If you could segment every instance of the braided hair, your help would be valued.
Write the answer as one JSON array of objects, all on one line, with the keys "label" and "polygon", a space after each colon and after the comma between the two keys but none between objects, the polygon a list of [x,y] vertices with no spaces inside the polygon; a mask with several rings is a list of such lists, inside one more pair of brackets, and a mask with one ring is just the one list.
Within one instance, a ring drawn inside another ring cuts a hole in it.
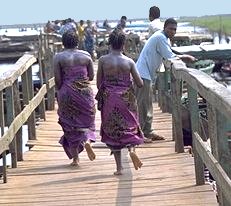
[{"label": "braided hair", "polygon": [[114,29],[112,33],[109,36],[109,46],[110,44],[112,48],[118,50],[119,48],[119,50],[123,48],[124,45],[126,40],[126,36],[124,32],[122,30],[115,28],[117,29]]},{"label": "braided hair", "polygon": [[62,35],[62,42],[65,48],[71,49],[76,47],[78,46],[78,42],[79,42],[77,34],[71,30],[67,31]]}]

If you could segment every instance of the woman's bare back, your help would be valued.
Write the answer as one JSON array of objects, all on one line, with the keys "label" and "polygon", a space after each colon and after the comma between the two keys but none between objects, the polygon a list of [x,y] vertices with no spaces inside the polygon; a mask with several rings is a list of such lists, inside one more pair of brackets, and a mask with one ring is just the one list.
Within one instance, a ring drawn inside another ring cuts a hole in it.
[{"label": "woman's bare back", "polygon": [[103,76],[111,76],[126,75],[131,74],[135,83],[139,86],[141,86],[144,84],[143,83],[137,72],[134,61],[130,58],[122,54],[121,52],[117,51],[111,51],[110,53],[101,57],[100,56],[98,67],[97,78],[99,81],[98,80],[97,85],[98,87],[100,83],[101,85],[102,77]]},{"label": "woman's bare back", "polygon": [[102,68],[103,70],[104,75],[111,75],[122,74],[126,74],[131,73],[132,65],[132,63],[129,58],[122,54],[115,54],[111,53],[107,55],[106,55],[102,58],[103,66]]},{"label": "woman's bare back", "polygon": [[57,59],[59,62],[62,68],[68,67],[72,67],[78,65],[88,65],[91,59],[91,56],[86,52],[81,50],[73,49],[68,49],[62,52],[58,55]]}]

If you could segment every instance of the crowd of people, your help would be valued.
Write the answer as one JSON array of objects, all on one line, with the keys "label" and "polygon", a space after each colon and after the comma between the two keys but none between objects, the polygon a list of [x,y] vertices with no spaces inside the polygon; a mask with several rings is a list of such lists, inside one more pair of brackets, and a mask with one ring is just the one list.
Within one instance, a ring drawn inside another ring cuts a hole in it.
[{"label": "crowd of people", "polygon": [[110,25],[108,20],[106,18],[104,21],[100,26],[98,21],[85,20],[87,21],[82,20],[78,21],[78,22],[73,19],[70,18],[62,20],[48,21],[45,26],[44,31],[47,33],[54,33],[58,34],[62,36],[66,31],[70,31],[71,30],[77,33],[77,34],[79,41],[78,48],[86,51],[91,54],[91,56],[93,60],[94,61],[96,57],[98,57],[101,55],[96,54],[96,46],[101,46],[102,43],[105,44],[105,42],[99,42],[98,41],[99,45],[95,45],[97,44],[96,35],[100,35],[103,33],[110,33],[114,29],[116,28],[120,29],[124,31],[125,27],[126,27],[127,17],[125,16],[121,16],[120,20],[118,21],[116,26],[114,28]]},{"label": "crowd of people", "polygon": [[44,29],[45,33],[54,33],[59,34],[62,36],[65,32],[70,31],[72,31],[76,33],[78,37],[78,47],[79,49],[87,51],[91,56],[93,60],[95,60],[94,49],[95,51],[94,45],[95,47],[95,35],[97,32],[97,25],[90,20],[85,21],[81,20],[78,22],[70,18],[63,20],[48,21]]},{"label": "crowd of people", "polygon": [[167,19],[164,23],[164,27],[160,29],[160,12],[158,7],[155,6],[150,8],[149,12],[150,26],[150,35],[141,52],[136,62],[124,54],[123,50],[125,45],[126,35],[124,29],[126,26],[127,16],[122,16],[116,27],[112,29],[105,19],[104,26],[111,30],[108,43],[110,48],[108,53],[99,58],[96,79],[98,91],[94,97],[90,82],[95,78],[93,67],[94,56],[92,52],[93,34],[98,31],[89,19],[85,27],[82,19],[77,26],[69,18],[64,25],[59,27],[59,32],[62,36],[62,41],[64,46],[64,50],[56,54],[54,58],[55,84],[56,83],[59,121],[64,133],[60,140],[65,152],[72,161],[71,166],[79,166],[79,154],[85,149],[90,160],[94,160],[97,157],[92,148],[91,143],[96,141],[95,130],[95,114],[96,110],[94,100],[97,99],[97,108],[101,113],[101,122],[100,131],[101,141],[106,144],[115,158],[116,168],[114,175],[121,175],[123,168],[121,158],[121,150],[127,147],[135,169],[141,168],[142,163],[135,150],[136,146],[145,143],[150,143],[157,140],[164,140],[165,138],[155,133],[152,127],[153,115],[152,89],[157,79],[157,73],[164,59],[179,57],[183,60],[195,61],[195,57],[188,55],[177,55],[172,50],[168,40],[176,34],[177,22],[172,18]]}]

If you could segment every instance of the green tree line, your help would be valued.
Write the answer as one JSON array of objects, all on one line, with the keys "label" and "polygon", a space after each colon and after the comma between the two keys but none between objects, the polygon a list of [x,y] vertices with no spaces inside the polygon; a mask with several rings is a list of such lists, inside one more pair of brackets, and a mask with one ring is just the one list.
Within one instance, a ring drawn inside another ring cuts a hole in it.
[{"label": "green tree line", "polygon": [[217,32],[220,33],[231,36],[231,14],[229,15],[214,15],[210,16],[192,17],[181,17],[179,20],[180,22],[187,21],[191,23],[191,25],[196,26],[207,28],[211,31]]}]

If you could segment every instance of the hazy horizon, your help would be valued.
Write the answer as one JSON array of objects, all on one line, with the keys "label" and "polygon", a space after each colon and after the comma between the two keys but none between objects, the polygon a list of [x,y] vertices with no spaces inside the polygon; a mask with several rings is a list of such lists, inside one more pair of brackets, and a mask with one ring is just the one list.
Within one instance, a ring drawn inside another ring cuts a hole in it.
[{"label": "hazy horizon", "polygon": [[45,23],[49,20],[51,20],[71,18],[78,22],[80,19],[87,20],[87,19],[94,20],[102,20],[106,19],[113,20],[119,19],[123,15],[127,16],[128,19],[144,18],[148,18],[148,12],[150,7],[154,5],[160,8],[162,18],[172,17],[189,16],[189,17],[194,16],[217,15],[222,14],[230,14],[231,1],[223,0],[216,1],[206,0],[195,0],[189,3],[184,0],[177,0],[169,2],[168,0],[155,0],[154,2],[150,0],[135,0],[137,1],[129,0],[116,0],[118,1],[110,0],[100,0],[96,1],[88,0],[83,1],[71,0],[63,3],[52,0],[40,0],[34,4],[28,0],[21,0],[19,1],[11,0],[1,2],[0,25],[24,24]]}]

